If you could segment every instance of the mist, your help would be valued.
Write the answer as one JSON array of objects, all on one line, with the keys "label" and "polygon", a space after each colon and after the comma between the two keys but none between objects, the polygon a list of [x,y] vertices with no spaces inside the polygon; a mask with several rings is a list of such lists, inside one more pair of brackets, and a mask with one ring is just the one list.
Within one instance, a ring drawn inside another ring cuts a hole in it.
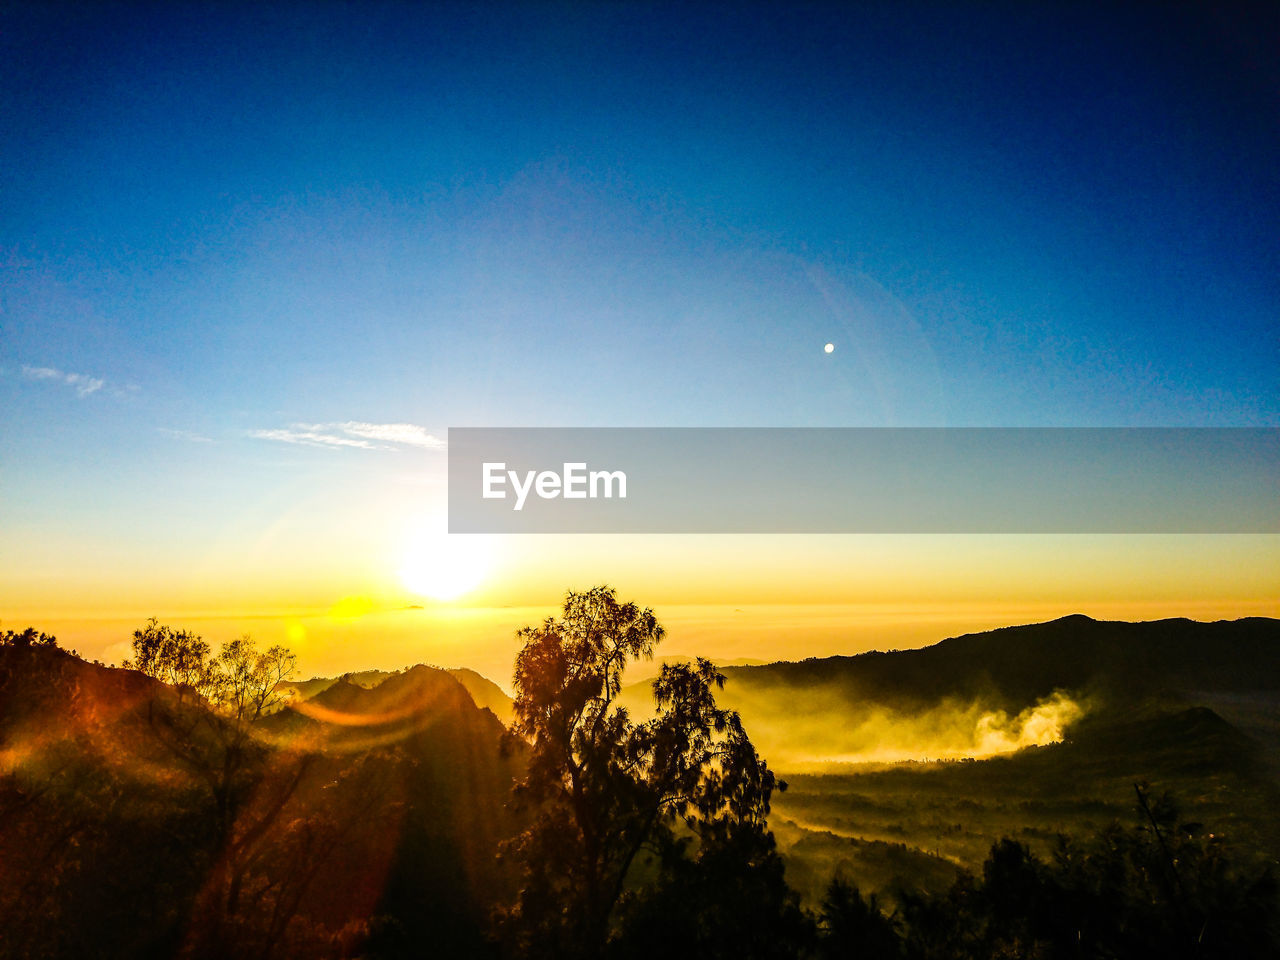
[{"label": "mist", "polygon": [[769,763],[777,769],[800,772],[835,764],[883,763],[938,760],[980,759],[1061,741],[1069,727],[1087,713],[1088,701],[1059,690],[1014,714],[978,700],[964,702],[948,698],[927,709],[908,712],[873,703],[851,703],[844,692],[808,689],[800,702],[792,694],[777,694],[729,685],[723,693],[723,703],[739,711],[750,736]]}]

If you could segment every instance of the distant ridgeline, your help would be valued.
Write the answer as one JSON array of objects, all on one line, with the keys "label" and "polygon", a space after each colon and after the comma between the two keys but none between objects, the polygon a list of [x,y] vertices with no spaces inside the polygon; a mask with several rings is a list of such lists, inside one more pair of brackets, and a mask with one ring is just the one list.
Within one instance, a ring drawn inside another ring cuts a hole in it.
[{"label": "distant ridgeline", "polygon": [[1045,623],[1009,627],[951,638],[922,649],[830,657],[756,667],[727,667],[723,671],[732,683],[795,688],[835,684],[854,698],[915,708],[945,698],[990,698],[1005,709],[1018,709],[1061,689],[1132,697],[1164,692],[1280,690],[1280,619],[1254,618],[1206,623],[1181,618],[1147,622],[1097,621],[1080,614]]},{"label": "distant ridgeline", "polygon": [[[1208,623],[1177,619],[1140,623],[1104,622],[1077,615],[1046,623],[1011,627],[951,638],[926,648],[721,668],[727,679],[722,702],[740,712],[753,740],[779,769],[793,771],[833,762],[881,762],[990,756],[1060,741],[1071,730],[1082,732],[1098,719],[1155,703],[1239,708],[1239,720],[1248,728],[1264,709],[1249,709],[1250,697],[1280,692],[1280,620],[1257,618]],[[624,689],[622,702],[635,712],[652,710],[647,683],[634,683]]]},{"label": "distant ridgeline", "polygon": [[[512,717],[512,701],[498,685],[473,670],[466,668],[449,668],[443,671],[453,677],[470,695],[477,706],[490,711],[504,724],[508,724]],[[398,676],[400,672],[373,670],[365,670],[330,678],[316,678],[298,681],[286,681],[280,685],[280,690],[290,692],[290,699],[309,700],[336,684],[343,682],[363,688],[370,689],[393,677]]]}]

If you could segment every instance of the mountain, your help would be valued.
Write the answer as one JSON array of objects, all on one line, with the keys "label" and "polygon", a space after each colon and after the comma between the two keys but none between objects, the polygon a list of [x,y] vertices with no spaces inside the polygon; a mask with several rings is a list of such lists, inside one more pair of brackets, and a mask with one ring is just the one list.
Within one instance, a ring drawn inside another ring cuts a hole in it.
[{"label": "mountain", "polygon": [[513,700],[497,684],[478,673],[467,668],[453,668],[448,671],[468,692],[477,706],[489,710],[505,725],[509,725],[513,716]]},{"label": "mountain", "polygon": [[506,729],[490,709],[478,707],[469,691],[450,671],[419,665],[402,672],[390,674],[375,685],[365,687],[342,676],[308,699],[296,698],[262,723],[263,729],[283,741],[298,740],[316,749],[340,753],[386,746],[413,747],[425,755],[497,753]]},{"label": "mountain", "polygon": [[500,842],[519,829],[506,805],[524,754],[491,711],[478,707],[462,684],[447,672],[423,666],[384,677],[370,688],[343,678],[247,727],[237,727],[192,693],[184,695],[138,672],[92,664],[57,648],[0,646],[0,863],[0,956],[186,956],[182,942],[198,930],[206,945],[190,955],[266,955],[266,943],[282,956],[321,955],[335,936],[354,938],[372,955],[406,955],[429,941],[447,955],[483,955],[488,910],[510,896],[512,881],[497,857]]},{"label": "mountain", "polygon": [[[776,768],[786,771],[808,770],[834,763],[985,757],[1061,740],[1081,720],[1113,717],[1129,705],[1150,700],[1176,700],[1183,706],[1204,706],[1230,716],[1240,730],[1264,744],[1272,744],[1280,698],[1280,620],[1258,618],[1205,623],[1181,619],[1134,623],[1098,621],[1080,615],[950,638],[924,649],[869,653],[749,666],[723,666],[726,683],[717,700],[739,711],[754,743]],[[625,687],[621,701],[640,717],[653,709],[648,682]]]},{"label": "mountain", "polygon": [[340,677],[325,678],[321,677],[304,680],[292,680],[280,682],[278,689],[282,692],[294,691],[292,695],[307,699],[315,696],[341,680],[363,687],[375,686],[394,673],[380,670],[366,670],[345,674]]},{"label": "mountain", "polygon": [[1059,689],[1090,690],[1127,696],[1162,690],[1213,691],[1280,690],[1280,619],[1254,618],[1209,623],[1180,619],[1140,622],[1097,621],[1080,614],[1044,623],[1009,627],[951,638],[919,650],[880,652],[722,669],[731,685],[799,691],[813,688],[838,689],[847,698],[916,708],[947,698],[988,698],[1005,709],[1027,706]]},{"label": "mountain", "polygon": [[[627,675],[629,682],[634,683],[651,679],[659,675],[662,665],[692,662],[697,658],[692,654],[659,652],[652,660],[642,660],[629,666]],[[764,665],[771,662],[765,659],[746,657],[716,658],[715,662],[720,668],[742,666],[755,666]]]},{"label": "mountain", "polygon": [[[339,677],[326,678],[322,677],[298,681],[284,681],[279,686],[280,690],[289,694],[290,699],[311,700],[337,684],[344,683],[363,688],[373,688],[394,677],[400,675],[403,671],[366,670],[345,674]],[[504,725],[509,724],[512,716],[512,700],[498,685],[470,668],[451,668],[444,671],[454,677],[468,693],[476,706],[490,710]]]},{"label": "mountain", "polygon": [[[246,945],[265,935],[281,956],[321,955],[317,945],[345,935],[368,956],[409,955],[428,942],[445,955],[482,955],[486,911],[511,893],[513,880],[497,857],[501,841],[521,828],[507,800],[526,757],[504,728],[511,700],[478,673],[421,666],[397,672],[369,671],[291,684],[293,699],[238,740],[234,725],[202,703],[137,672],[91,664],[54,647],[0,647],[0,924],[0,956],[175,956],[209,912],[210,890],[244,890],[230,935]],[[775,794],[771,819],[792,880],[816,904],[834,871],[887,896],[899,885],[944,890],[957,869],[978,869],[997,838],[1011,836],[1049,857],[1059,834],[1092,835],[1132,816],[1137,781],[1182,799],[1188,819],[1270,856],[1280,849],[1280,797],[1274,751],[1280,704],[1280,621],[1112,623],[1072,618],[951,638],[926,649],[725,668],[721,703],[739,710],[752,741],[791,787]],[[650,707],[647,683],[627,686],[622,700],[641,714]]]},{"label": "mountain", "polygon": [[[791,786],[775,798],[773,817],[790,876],[814,903],[822,896],[821,881],[837,868],[863,887],[891,897],[898,886],[927,888],[940,881],[939,862],[976,871],[1000,836],[1013,836],[1049,857],[1060,835],[1086,835],[1134,820],[1135,783],[1150,782],[1157,794],[1167,790],[1183,807],[1187,822],[1197,821],[1242,849],[1280,856],[1280,774],[1275,737],[1280,700],[1280,622],[1269,618],[1207,623],[1184,620],[1126,623],[1075,617],[951,638],[923,649],[723,669],[727,684],[717,699],[740,712],[751,739]],[[632,703],[648,702],[645,684],[627,688]]]},{"label": "mountain", "polygon": [[392,755],[400,759],[395,791],[403,808],[380,908],[398,919],[393,944],[381,942],[380,950],[409,949],[415,943],[449,941],[443,931],[453,930],[452,941],[460,955],[479,949],[466,938],[483,924],[487,908],[510,893],[510,879],[497,859],[498,846],[517,829],[507,805],[513,782],[523,764],[523,750],[508,741],[505,725],[488,709],[479,706],[453,672],[418,664],[367,688],[341,677],[309,700],[297,700],[265,721],[263,728],[282,742],[304,743],[330,756]]}]

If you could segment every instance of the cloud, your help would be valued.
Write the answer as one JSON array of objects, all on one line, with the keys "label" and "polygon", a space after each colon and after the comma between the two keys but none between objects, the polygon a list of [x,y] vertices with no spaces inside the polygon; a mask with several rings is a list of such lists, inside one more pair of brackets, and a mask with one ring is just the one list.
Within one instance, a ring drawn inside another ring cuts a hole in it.
[{"label": "cloud", "polygon": [[407,423],[379,424],[356,421],[322,424],[295,423],[286,428],[251,430],[248,435],[253,438],[332,449],[347,448],[391,450],[406,446],[428,449],[444,449],[445,443],[427,432],[423,427]]},{"label": "cloud", "polygon": [[35,368],[28,366],[24,366],[23,371],[24,375],[31,379],[62,379],[64,375],[56,369],[44,367]]},{"label": "cloud", "polygon": [[105,384],[105,380],[78,373],[67,373],[52,367],[32,367],[24,365],[22,369],[23,375],[29,379],[36,380],[50,380],[63,383],[74,388],[78,396],[84,397],[99,391]]},{"label": "cloud", "polygon": [[296,425],[286,429],[266,429],[249,431],[250,437],[294,444],[334,448],[346,446],[368,449],[376,449],[374,445],[365,441],[326,434],[313,430],[305,429],[306,425]]},{"label": "cloud", "polygon": [[333,425],[347,434],[356,437],[389,442],[431,449],[444,449],[445,442],[434,436],[427,433],[423,427],[405,423],[383,424],[350,421]]},{"label": "cloud", "polygon": [[210,438],[190,431],[165,428],[157,428],[159,433],[169,438],[200,443],[210,443],[215,442]]}]

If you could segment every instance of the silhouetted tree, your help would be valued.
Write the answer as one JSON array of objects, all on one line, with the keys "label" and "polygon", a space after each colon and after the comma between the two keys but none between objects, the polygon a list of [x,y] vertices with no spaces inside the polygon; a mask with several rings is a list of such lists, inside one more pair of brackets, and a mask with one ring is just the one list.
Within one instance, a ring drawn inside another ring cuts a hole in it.
[{"label": "silhouetted tree", "polygon": [[193,944],[192,953],[213,956],[240,956],[266,960],[278,957],[338,958],[369,955],[363,948],[370,935],[370,918],[344,910],[353,883],[369,866],[367,861],[387,856],[386,824],[399,817],[397,759],[385,753],[359,755],[342,762],[331,759],[314,769],[319,773],[293,795],[260,841],[244,851],[241,901],[236,912],[222,917],[216,944]]},{"label": "silhouetted tree", "polygon": [[134,631],[132,641],[134,660],[124,662],[123,668],[134,669],[174,687],[182,693],[193,691],[202,695],[212,695],[215,676],[209,659],[210,647],[200,636],[185,630],[176,630],[166,625],[160,625],[154,616],[141,628]]},{"label": "silhouetted tree", "polygon": [[78,762],[84,742],[49,744],[41,758],[42,777],[6,771],[0,773],[0,956],[34,958],[66,955],[65,930],[80,919],[65,914],[65,892],[81,883],[86,850],[95,849],[109,840],[103,823],[118,812],[123,799],[118,785],[109,774]]},{"label": "silhouetted tree", "polygon": [[[223,645],[217,657],[210,657],[210,646],[198,634],[161,625],[153,618],[133,635],[134,660],[125,662],[125,668],[134,668],[173,687],[180,709],[150,715],[155,727],[170,750],[209,785],[219,811],[219,836],[225,838],[231,829],[237,777],[253,754],[261,752],[253,737],[252,724],[282,702],[279,685],[291,675],[297,658],[281,645],[260,653],[248,634]],[[193,697],[210,710],[183,709]]]},{"label": "silhouetted tree", "polygon": [[829,960],[892,960],[901,956],[902,944],[897,924],[894,918],[883,913],[876,893],[864,898],[856,885],[837,875],[829,884],[822,903],[819,918],[820,955]]},{"label": "silhouetted tree", "polygon": [[1008,837],[995,843],[978,879],[963,875],[945,897],[903,894],[908,958],[1055,957],[1144,958],[1261,958],[1275,956],[1280,945],[1277,928],[1277,885],[1271,869],[1230,856],[1220,837],[1205,833],[1200,824],[1180,822],[1176,806],[1166,794],[1152,798],[1144,784],[1137,787],[1141,825],[1129,829],[1116,824],[1085,840],[1060,839],[1053,858],[1045,862]]},{"label": "silhouetted tree", "polygon": [[166,706],[153,700],[148,703],[149,728],[176,759],[206,787],[212,803],[213,846],[216,852],[212,881],[200,906],[210,930],[205,935],[205,945],[215,953],[222,947],[228,919],[238,914],[245,878],[267,834],[303,778],[312,756],[270,750],[255,736],[254,723],[282,701],[278,686],[291,675],[296,657],[284,647],[274,646],[262,653],[248,635],[224,644],[217,656],[211,657],[209,644],[196,633],[161,625],[153,618],[133,635],[134,661],[125,664],[172,686],[175,701]]},{"label": "silhouetted tree", "polygon": [[10,646],[20,648],[43,647],[57,647],[56,637],[39,631],[32,627],[27,627],[21,632],[7,630],[0,634],[0,646]]},{"label": "silhouetted tree", "polygon": [[509,846],[523,869],[523,890],[499,924],[509,949],[522,956],[600,957],[623,925],[619,907],[626,895],[631,913],[642,912],[643,897],[697,889],[705,907],[713,903],[706,890],[673,870],[692,844],[705,867],[723,880],[742,867],[751,878],[771,871],[773,899],[785,901],[788,895],[765,823],[776,778],[752,747],[737,714],[716,707],[713,691],[724,683],[710,662],[665,666],[653,684],[657,715],[638,724],[616,702],[627,662],[651,655],[664,632],[651,610],[618,601],[612,588],[599,587],[584,593],[568,593],[561,616],[518,632],[524,646],[516,660],[513,731],[530,742],[528,775],[516,790],[517,800],[532,812],[533,824]]},{"label": "silhouetted tree", "polygon": [[607,953],[621,960],[649,960],[654,957],[691,956],[713,960],[781,960],[806,955],[814,937],[813,919],[799,907],[798,897],[786,884],[782,860],[777,853],[772,835],[763,824],[722,831],[695,830],[694,850],[686,851],[687,837],[670,846],[658,863],[658,880],[627,894],[620,906],[619,932]]}]

